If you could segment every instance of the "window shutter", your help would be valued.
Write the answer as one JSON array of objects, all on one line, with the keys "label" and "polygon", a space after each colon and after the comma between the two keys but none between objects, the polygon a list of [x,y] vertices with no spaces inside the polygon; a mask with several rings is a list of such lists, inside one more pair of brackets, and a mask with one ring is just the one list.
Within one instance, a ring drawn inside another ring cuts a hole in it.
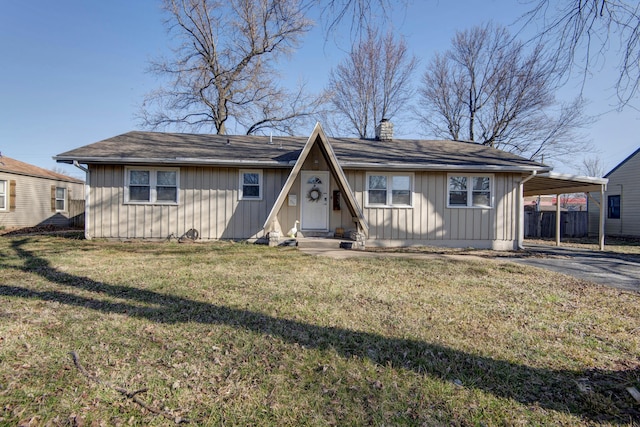
[{"label": "window shutter", "polygon": [[14,180],[10,180],[9,185],[9,207],[10,211],[15,211],[16,205],[16,181]]},{"label": "window shutter", "polygon": [[56,189],[55,185],[52,185],[51,188],[51,212],[55,212],[56,210]]}]

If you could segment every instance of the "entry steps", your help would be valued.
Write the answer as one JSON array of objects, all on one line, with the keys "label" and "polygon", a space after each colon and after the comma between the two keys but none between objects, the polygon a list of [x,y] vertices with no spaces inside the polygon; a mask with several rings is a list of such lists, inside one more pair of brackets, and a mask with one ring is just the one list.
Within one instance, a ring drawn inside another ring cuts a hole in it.
[{"label": "entry steps", "polygon": [[338,249],[345,245],[349,246],[354,242],[348,239],[344,239],[321,237],[303,237],[296,237],[298,248],[307,248],[330,249]]}]

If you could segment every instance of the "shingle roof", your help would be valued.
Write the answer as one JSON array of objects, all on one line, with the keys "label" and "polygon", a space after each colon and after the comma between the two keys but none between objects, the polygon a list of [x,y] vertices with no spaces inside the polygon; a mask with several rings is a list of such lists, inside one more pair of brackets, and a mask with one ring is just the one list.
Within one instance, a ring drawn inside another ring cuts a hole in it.
[{"label": "shingle roof", "polygon": [[[295,162],[308,138],[302,137],[286,137],[186,134],[133,131],[63,153],[53,158],[60,162],[100,163],[121,164],[154,164],[235,165],[258,165],[266,167],[290,167]],[[346,169],[366,168],[371,169],[398,168],[422,170],[447,170],[451,169],[480,170],[491,169],[509,171],[550,170],[546,166],[509,153],[478,144],[458,141],[404,140],[380,141],[343,138],[329,138],[330,143],[342,167]]]},{"label": "shingle roof", "polygon": [[22,175],[37,177],[75,183],[85,183],[82,180],[48,170],[26,163],[4,156],[0,156],[0,172],[4,172]]}]

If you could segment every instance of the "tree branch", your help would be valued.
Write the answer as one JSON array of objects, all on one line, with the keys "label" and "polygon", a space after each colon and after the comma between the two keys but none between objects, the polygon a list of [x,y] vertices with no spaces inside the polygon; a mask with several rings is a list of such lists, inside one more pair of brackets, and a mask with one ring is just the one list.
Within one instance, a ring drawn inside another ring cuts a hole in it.
[{"label": "tree branch", "polygon": [[76,367],[87,379],[105,387],[110,388],[120,393],[151,413],[162,416],[176,424],[190,423],[190,419],[175,416],[168,412],[160,410],[149,405],[138,397],[138,395],[147,392],[147,388],[131,391],[113,384],[107,381],[104,381],[89,373],[80,362],[79,357],[76,351],[71,351],[69,354],[71,355],[73,362]]}]

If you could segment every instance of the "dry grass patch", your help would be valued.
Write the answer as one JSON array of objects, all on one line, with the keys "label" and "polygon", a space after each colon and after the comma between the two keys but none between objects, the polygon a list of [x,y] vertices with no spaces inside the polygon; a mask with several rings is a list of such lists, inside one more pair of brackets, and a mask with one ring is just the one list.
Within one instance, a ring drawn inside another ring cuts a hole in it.
[{"label": "dry grass patch", "polygon": [[[336,260],[306,256],[294,250],[226,243],[188,245],[81,241],[54,237],[13,237],[0,239],[0,424],[63,425],[171,425],[169,418],[187,419],[202,425],[406,425],[631,424],[639,419],[639,407],[625,388],[640,385],[639,295],[583,283],[561,275],[490,260],[415,260],[388,258]],[[74,365],[68,352],[75,350],[87,371],[102,381],[130,391],[148,389],[137,396],[169,417],[154,414],[112,388],[87,379]]]}]

